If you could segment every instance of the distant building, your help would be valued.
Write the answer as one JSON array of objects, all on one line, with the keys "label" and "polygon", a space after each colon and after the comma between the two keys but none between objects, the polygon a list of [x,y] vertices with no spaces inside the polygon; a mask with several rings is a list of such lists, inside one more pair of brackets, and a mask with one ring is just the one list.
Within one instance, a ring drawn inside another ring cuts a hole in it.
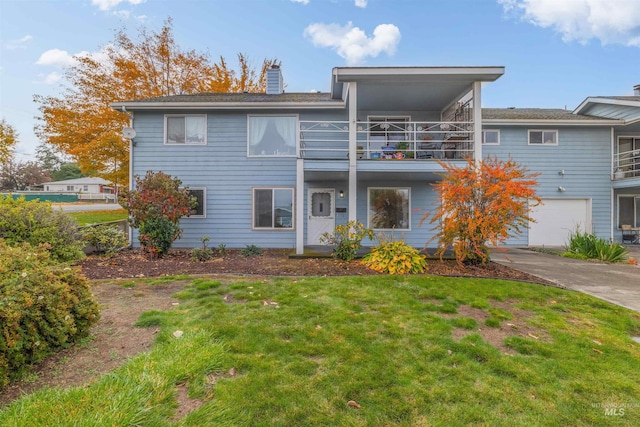
[{"label": "distant building", "polygon": [[91,193],[114,194],[114,187],[110,182],[102,178],[94,177],[82,177],[73,179],[43,183],[42,186],[44,192],[62,192],[85,193]]}]

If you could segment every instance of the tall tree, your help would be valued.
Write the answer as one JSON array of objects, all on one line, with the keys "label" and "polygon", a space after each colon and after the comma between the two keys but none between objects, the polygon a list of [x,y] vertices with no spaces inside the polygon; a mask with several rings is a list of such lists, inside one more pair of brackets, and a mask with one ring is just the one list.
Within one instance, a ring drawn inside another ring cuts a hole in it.
[{"label": "tall tree", "polygon": [[12,159],[13,149],[18,143],[18,134],[14,127],[5,121],[3,118],[0,122],[0,164],[3,164],[7,162]]},{"label": "tall tree", "polygon": [[50,176],[47,171],[43,169],[40,165],[33,161],[23,162],[12,158],[0,165],[0,189],[7,191],[16,191],[26,190],[30,186],[41,184],[50,180]]},{"label": "tall tree", "polygon": [[141,26],[136,40],[131,39],[123,29],[116,32],[113,42],[106,45],[99,57],[86,55],[74,57],[76,63],[67,70],[65,76],[68,86],[60,97],[35,95],[33,100],[40,105],[40,122],[36,127],[36,132],[40,138],[76,159],[83,172],[91,171],[119,185],[125,185],[128,181],[128,141],[122,138],[121,129],[129,124],[129,117],[126,113],[113,110],[108,105],[113,102],[210,91],[263,91],[266,86],[266,69],[273,64],[280,64],[277,60],[264,60],[259,72],[252,68],[244,55],[238,55],[240,70],[236,72],[228,67],[223,57],[218,64],[212,64],[207,54],[181,48],[174,39],[172,19],[168,18],[159,32],[150,32]]}]

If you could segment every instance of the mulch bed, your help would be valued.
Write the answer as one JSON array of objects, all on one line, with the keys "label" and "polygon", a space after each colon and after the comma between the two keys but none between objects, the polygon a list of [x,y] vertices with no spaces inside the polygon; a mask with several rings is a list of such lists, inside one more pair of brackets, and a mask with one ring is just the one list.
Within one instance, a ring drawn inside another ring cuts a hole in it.
[{"label": "mulch bed", "polygon": [[[124,250],[114,257],[91,255],[79,263],[85,276],[90,279],[108,279],[165,276],[174,275],[237,274],[268,276],[318,276],[373,275],[380,274],[356,261],[346,262],[330,258],[310,258],[306,259],[290,258],[291,250],[273,249],[263,250],[262,254],[257,256],[241,256],[241,250],[230,249],[225,256],[216,255],[212,260],[204,262],[190,261],[189,250],[183,249],[172,249],[164,258],[152,260],[138,249]],[[454,260],[428,260],[428,274],[437,275],[475,277],[486,277],[527,281],[536,283],[549,284],[540,278],[494,263],[483,266],[459,266]]]}]

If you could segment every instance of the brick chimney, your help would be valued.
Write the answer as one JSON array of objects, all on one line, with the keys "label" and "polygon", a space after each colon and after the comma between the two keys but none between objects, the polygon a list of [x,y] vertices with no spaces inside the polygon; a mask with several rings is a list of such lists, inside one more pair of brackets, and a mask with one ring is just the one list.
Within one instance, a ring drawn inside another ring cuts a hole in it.
[{"label": "brick chimney", "polygon": [[266,86],[267,86],[266,91],[267,94],[280,94],[284,92],[283,83],[282,73],[279,65],[273,65],[267,70],[266,81],[267,79]]},{"label": "brick chimney", "polygon": [[636,96],[640,96],[640,84],[638,84],[634,86],[634,95]]}]

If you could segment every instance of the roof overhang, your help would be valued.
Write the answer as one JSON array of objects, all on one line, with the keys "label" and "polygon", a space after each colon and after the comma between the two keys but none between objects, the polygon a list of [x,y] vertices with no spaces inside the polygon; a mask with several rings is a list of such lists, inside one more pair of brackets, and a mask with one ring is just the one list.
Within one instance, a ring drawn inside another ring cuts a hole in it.
[{"label": "roof overhang", "polygon": [[575,114],[581,114],[586,111],[594,105],[599,104],[614,105],[625,106],[640,107],[640,102],[631,100],[624,100],[611,98],[597,97],[588,97],[572,112]]},{"label": "roof overhang", "polygon": [[522,125],[545,126],[611,126],[624,125],[627,123],[623,120],[614,120],[610,119],[606,120],[552,120],[530,119],[486,119],[482,118],[482,123],[492,125]]},{"label": "roof overhang", "polygon": [[323,109],[345,109],[345,101],[313,103],[307,102],[238,102],[234,103],[220,102],[146,102],[132,101],[130,102],[119,102],[111,103],[110,107],[120,110],[124,107],[127,110],[169,110],[173,109],[182,110],[254,110],[293,109],[297,110],[304,109],[322,110]]},{"label": "roof overhang", "polygon": [[490,66],[488,67],[335,67],[332,72],[331,93],[333,99],[344,99],[345,87],[350,83],[355,82],[358,86],[358,107],[363,110],[375,110],[384,105],[387,109],[426,110],[440,111],[469,92],[475,82],[491,82],[496,80],[504,74],[504,66]]}]

